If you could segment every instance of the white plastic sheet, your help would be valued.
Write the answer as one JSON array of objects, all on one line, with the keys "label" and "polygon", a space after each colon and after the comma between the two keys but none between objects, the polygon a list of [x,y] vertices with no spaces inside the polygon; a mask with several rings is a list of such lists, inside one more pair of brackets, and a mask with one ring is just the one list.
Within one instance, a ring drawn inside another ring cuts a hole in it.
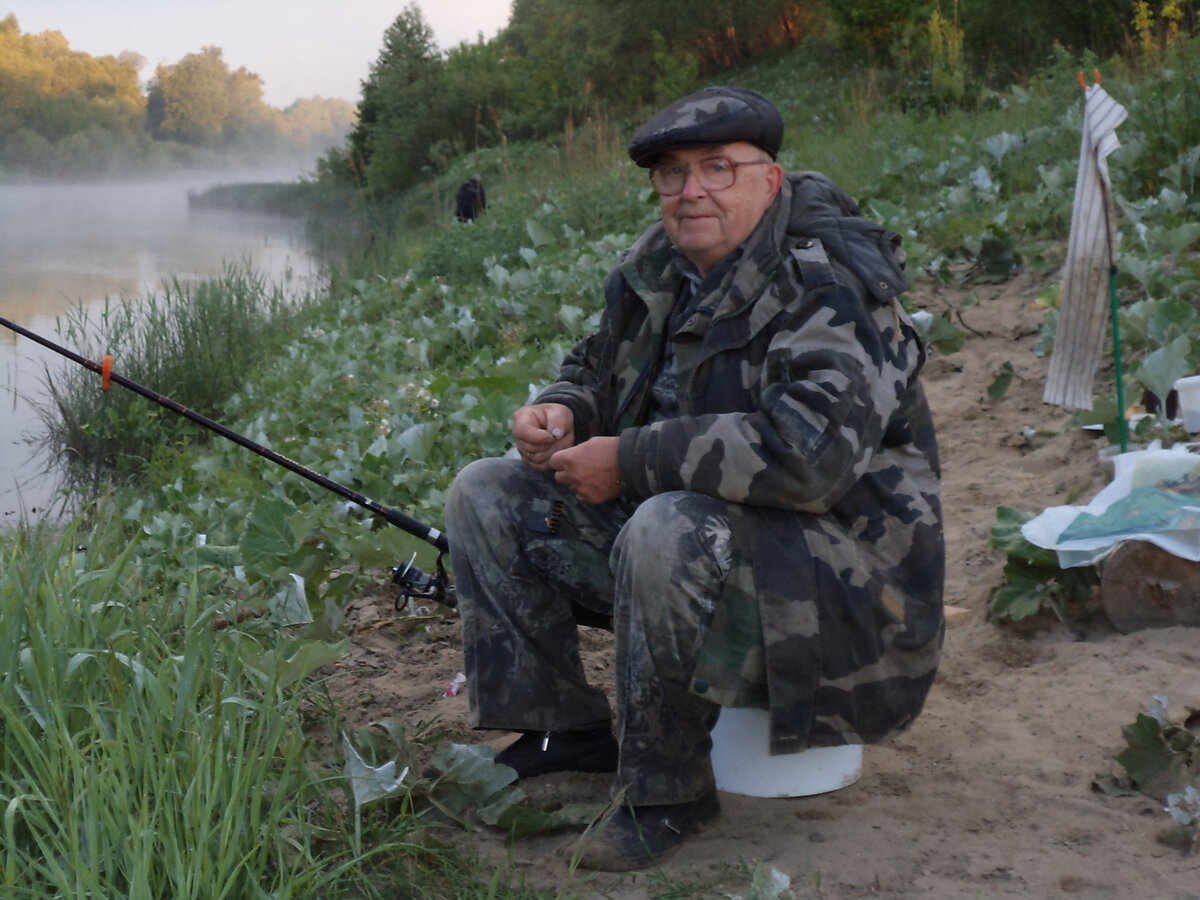
[{"label": "white plastic sheet", "polygon": [[1065,506],[1049,508],[1022,527],[1022,536],[1037,546],[1056,551],[1060,567],[1065,568],[1094,564],[1113,551],[1124,540],[1144,540],[1186,560],[1200,561],[1200,456],[1188,446],[1179,445],[1165,450],[1157,446],[1114,456],[1114,479],[1087,506]]}]

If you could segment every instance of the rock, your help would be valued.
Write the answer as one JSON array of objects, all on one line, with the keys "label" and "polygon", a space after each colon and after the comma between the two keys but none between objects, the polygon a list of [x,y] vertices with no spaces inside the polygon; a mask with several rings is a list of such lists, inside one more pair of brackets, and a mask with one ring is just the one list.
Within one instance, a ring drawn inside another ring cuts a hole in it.
[{"label": "rock", "polygon": [[1200,627],[1200,563],[1182,559],[1150,543],[1135,541],[1123,542],[1100,566],[1100,597],[1102,606],[1114,626],[1123,634],[1144,629],[1177,625]]}]

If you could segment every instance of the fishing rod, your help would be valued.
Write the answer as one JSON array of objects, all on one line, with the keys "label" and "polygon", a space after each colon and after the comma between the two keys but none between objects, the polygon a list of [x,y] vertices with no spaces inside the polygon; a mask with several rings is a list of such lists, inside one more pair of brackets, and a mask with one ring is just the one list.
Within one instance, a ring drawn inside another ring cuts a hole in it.
[{"label": "fishing rod", "polygon": [[290,459],[167,397],[112,371],[112,356],[106,356],[102,363],[97,363],[0,316],[0,324],[100,375],[102,390],[108,391],[110,381],[138,394],[265,458],[371,512],[393,525],[433,545],[439,552],[435,574],[425,573],[414,565],[415,553],[406,566],[393,567],[393,582],[402,589],[396,600],[396,606],[399,610],[410,598],[436,600],[452,607],[456,605],[455,594],[444,567],[443,556],[450,551],[448,541],[444,533],[398,510],[381,504]]}]

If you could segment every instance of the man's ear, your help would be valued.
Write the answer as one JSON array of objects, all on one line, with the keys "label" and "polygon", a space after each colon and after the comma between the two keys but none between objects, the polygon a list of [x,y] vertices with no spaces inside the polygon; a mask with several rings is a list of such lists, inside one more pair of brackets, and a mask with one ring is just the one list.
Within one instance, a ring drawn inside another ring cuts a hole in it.
[{"label": "man's ear", "polygon": [[773,162],[767,169],[767,179],[770,185],[770,199],[775,200],[775,195],[784,184],[784,168],[777,162]]},{"label": "man's ear", "polygon": [[766,175],[770,189],[768,202],[773,202],[781,187],[785,174],[783,167],[779,164],[774,162],[767,169]]}]

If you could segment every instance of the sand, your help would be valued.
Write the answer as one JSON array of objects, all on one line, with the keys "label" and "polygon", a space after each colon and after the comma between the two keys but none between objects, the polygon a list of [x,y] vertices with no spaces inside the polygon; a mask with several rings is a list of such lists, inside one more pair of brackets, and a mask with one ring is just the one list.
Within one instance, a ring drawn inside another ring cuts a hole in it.
[{"label": "sand", "polygon": [[[722,793],[722,817],[653,871],[624,875],[570,873],[563,851],[572,833],[521,839],[506,848],[503,835],[480,828],[469,838],[481,851],[531,885],[560,888],[565,896],[627,898],[748,896],[752,871],[784,873],[791,882],[783,898],[988,898],[993,897],[1200,898],[1200,853],[1189,856],[1160,839],[1172,824],[1160,802],[1145,796],[1112,797],[1092,788],[1095,775],[1119,770],[1114,757],[1126,746],[1120,731],[1159,694],[1169,697],[1171,717],[1181,719],[1185,706],[1200,707],[1200,630],[1176,627],[1119,635],[1102,615],[1061,625],[1050,617],[1016,627],[986,621],[989,591],[1001,582],[1004,558],[987,544],[997,505],[1008,505],[1036,512],[1048,506],[1085,502],[1107,483],[1102,438],[1066,425],[1071,411],[1041,404],[1047,361],[1034,356],[1043,314],[1033,303],[1046,279],[1027,273],[1003,285],[974,285],[979,304],[961,311],[960,326],[970,329],[963,351],[931,357],[924,379],[937,424],[943,464],[948,562],[946,593],[948,616],[944,661],[923,713],[911,730],[890,744],[866,747],[862,777],[849,788],[803,799],[759,799]],[[329,683],[355,725],[389,717],[414,726],[435,718],[453,739],[504,745],[512,735],[468,732],[466,696],[443,697],[443,689],[463,667],[455,620],[432,620],[410,636],[395,623],[390,596],[380,593],[357,599],[347,611],[357,627],[353,652]],[[529,781],[529,793],[543,800],[601,800],[607,792],[602,776],[555,775]],[[607,634],[586,630],[587,665],[599,684],[609,672]],[[919,301],[934,313],[961,308],[966,290],[916,292]],[[1004,398],[989,402],[986,390],[1007,361],[1017,374]]]}]

